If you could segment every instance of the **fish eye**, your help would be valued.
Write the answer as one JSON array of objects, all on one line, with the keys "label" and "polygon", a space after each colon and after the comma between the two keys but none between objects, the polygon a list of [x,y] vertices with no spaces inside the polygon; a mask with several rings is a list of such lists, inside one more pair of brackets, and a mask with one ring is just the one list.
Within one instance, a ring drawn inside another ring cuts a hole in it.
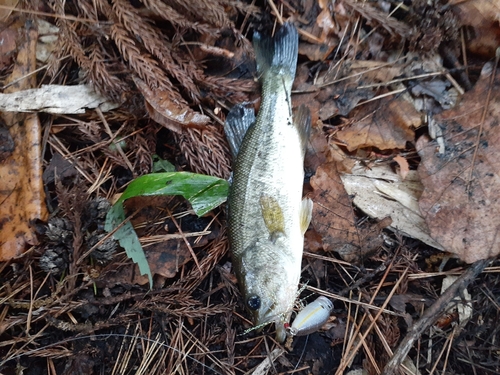
[{"label": "fish eye", "polygon": [[261,301],[259,296],[255,295],[251,295],[247,300],[247,305],[249,309],[253,310],[257,310],[259,309],[261,305]]}]

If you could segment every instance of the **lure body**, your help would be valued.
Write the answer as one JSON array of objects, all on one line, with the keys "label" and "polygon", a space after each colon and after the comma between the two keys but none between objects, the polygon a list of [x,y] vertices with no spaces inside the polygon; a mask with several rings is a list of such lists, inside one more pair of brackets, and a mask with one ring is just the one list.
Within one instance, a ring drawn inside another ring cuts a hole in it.
[{"label": "lure body", "polygon": [[330,316],[330,313],[333,308],[333,304],[328,298],[321,296],[309,304],[302,310],[298,314],[289,329],[290,334],[293,336],[303,336],[314,332],[321,328],[326,322]]}]

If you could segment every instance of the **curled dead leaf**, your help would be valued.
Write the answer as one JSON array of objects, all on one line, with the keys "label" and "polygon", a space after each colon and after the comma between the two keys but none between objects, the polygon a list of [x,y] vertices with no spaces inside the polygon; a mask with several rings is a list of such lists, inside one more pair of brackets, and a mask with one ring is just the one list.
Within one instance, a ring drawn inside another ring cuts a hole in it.
[{"label": "curled dead leaf", "polygon": [[400,174],[402,180],[404,181],[410,171],[408,162],[405,158],[400,155],[398,155],[394,157],[394,161],[399,165],[399,176]]},{"label": "curled dead leaf", "polygon": [[182,132],[183,127],[191,127],[204,128],[211,119],[207,116],[192,110],[187,104],[172,100],[168,92],[158,89],[153,90],[143,81],[137,77],[134,77],[134,81],[137,86],[145,98],[145,104],[151,118],[155,121],[172,131],[178,133]]},{"label": "curled dead leaf", "polygon": [[429,229],[419,210],[418,199],[423,189],[416,171],[408,171],[407,179],[403,181],[400,175],[392,171],[389,165],[375,165],[370,168],[366,168],[358,164],[353,168],[351,173],[345,173],[341,175],[342,181],[347,192],[354,197],[354,204],[372,218],[382,219],[389,217],[393,220],[389,227],[400,232],[407,236],[418,239],[429,245],[442,250],[441,246],[431,238]]}]

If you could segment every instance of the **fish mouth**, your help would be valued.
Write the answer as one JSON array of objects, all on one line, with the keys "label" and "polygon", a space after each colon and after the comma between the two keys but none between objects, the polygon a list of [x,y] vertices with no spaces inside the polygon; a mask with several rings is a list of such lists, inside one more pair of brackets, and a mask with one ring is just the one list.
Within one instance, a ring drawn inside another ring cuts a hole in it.
[{"label": "fish mouth", "polygon": [[259,330],[265,326],[271,324],[275,324],[276,333],[276,337],[277,341],[281,343],[285,341],[286,337],[286,332],[285,323],[287,322],[287,318],[285,313],[275,313],[270,307],[265,313],[261,314],[255,314],[255,326],[259,328]]},{"label": "fish mouth", "polygon": [[254,320],[255,326],[263,326],[274,323],[277,325],[285,323],[286,319],[286,312],[276,312],[276,307],[272,306],[265,310],[261,309],[260,311],[255,312],[254,316]]}]

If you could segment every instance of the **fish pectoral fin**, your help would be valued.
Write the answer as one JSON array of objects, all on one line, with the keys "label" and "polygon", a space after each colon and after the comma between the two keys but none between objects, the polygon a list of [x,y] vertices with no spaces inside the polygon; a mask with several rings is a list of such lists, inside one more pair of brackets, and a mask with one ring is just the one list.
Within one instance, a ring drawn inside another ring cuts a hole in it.
[{"label": "fish pectoral fin", "polygon": [[275,198],[268,195],[262,194],[260,198],[260,204],[262,212],[262,216],[265,224],[269,232],[271,240],[274,242],[280,234],[284,233],[285,230],[284,225],[284,217],[283,212],[279,204]]},{"label": "fish pectoral fin", "polygon": [[231,151],[233,158],[235,158],[243,141],[246,132],[255,121],[255,116],[253,108],[247,108],[242,104],[238,104],[230,110],[226,118],[224,129]]},{"label": "fish pectoral fin", "polygon": [[307,143],[309,139],[311,128],[311,118],[309,108],[302,104],[295,112],[293,118],[293,122],[298,132],[300,138],[302,149],[303,154],[305,155]]},{"label": "fish pectoral fin", "polygon": [[312,216],[313,202],[310,198],[303,198],[302,203],[300,211],[300,223],[302,234],[304,235],[311,221]]}]

